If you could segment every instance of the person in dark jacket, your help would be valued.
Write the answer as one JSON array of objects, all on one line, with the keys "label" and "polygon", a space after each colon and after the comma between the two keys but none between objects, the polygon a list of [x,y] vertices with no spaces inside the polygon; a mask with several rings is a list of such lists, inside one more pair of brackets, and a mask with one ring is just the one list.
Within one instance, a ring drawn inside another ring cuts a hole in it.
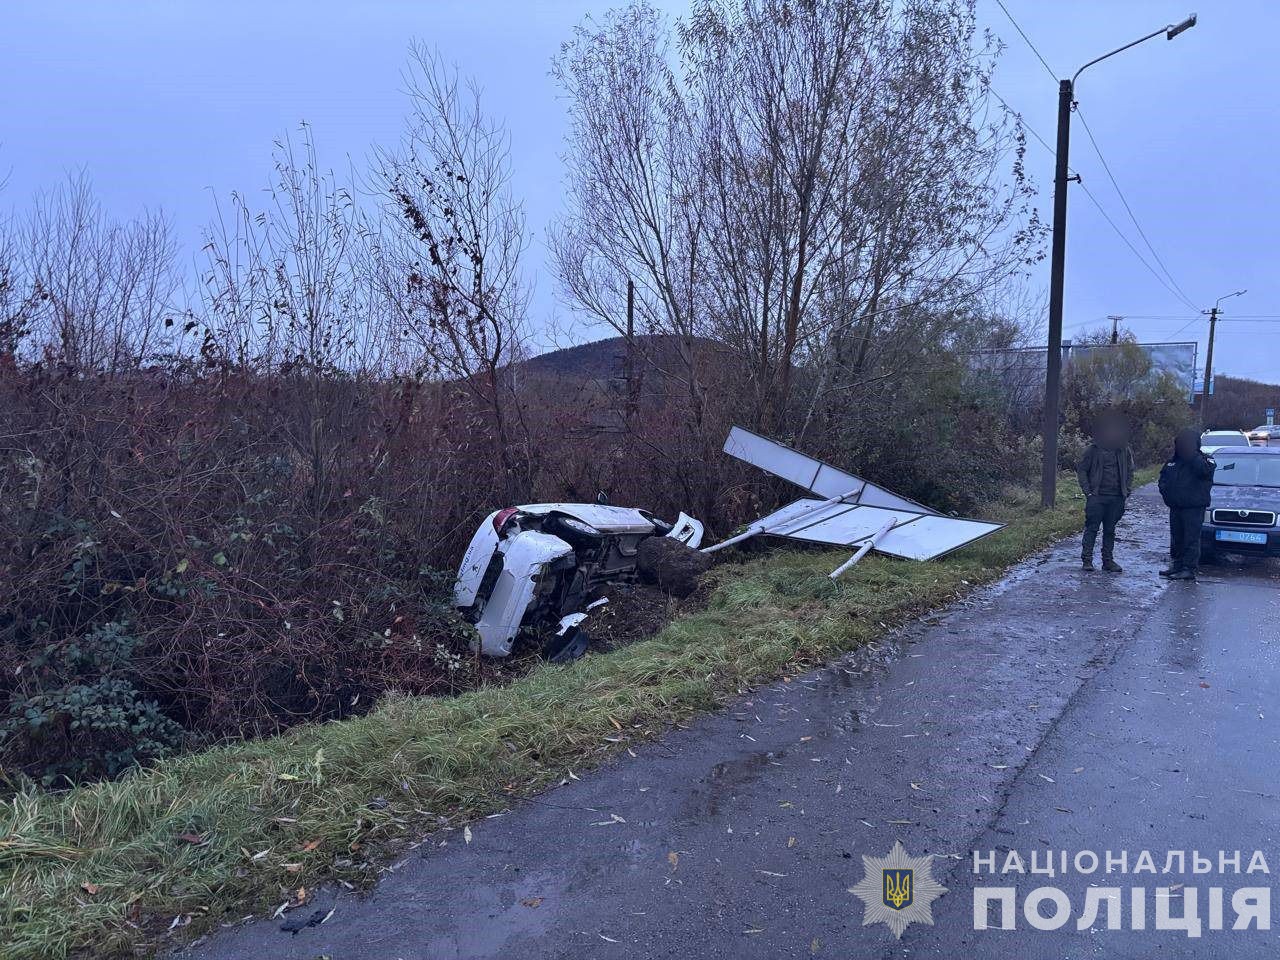
[{"label": "person in dark jacket", "polygon": [[1160,571],[1160,575],[1171,580],[1195,580],[1201,554],[1201,534],[1204,512],[1211,502],[1211,489],[1217,463],[1201,451],[1199,433],[1193,428],[1184,428],[1175,437],[1173,457],[1162,467],[1158,484],[1161,495],[1170,512],[1171,562],[1169,569]]},{"label": "person in dark jacket", "polygon": [[1128,445],[1128,424],[1122,416],[1113,414],[1101,418],[1095,431],[1095,439],[1086,449],[1077,465],[1077,474],[1081,489],[1086,497],[1085,524],[1082,542],[1082,566],[1084,570],[1094,570],[1093,553],[1100,527],[1102,531],[1101,557],[1103,570],[1122,573],[1122,568],[1114,559],[1115,530],[1125,511],[1126,502],[1131,490],[1134,467],[1132,452]]}]

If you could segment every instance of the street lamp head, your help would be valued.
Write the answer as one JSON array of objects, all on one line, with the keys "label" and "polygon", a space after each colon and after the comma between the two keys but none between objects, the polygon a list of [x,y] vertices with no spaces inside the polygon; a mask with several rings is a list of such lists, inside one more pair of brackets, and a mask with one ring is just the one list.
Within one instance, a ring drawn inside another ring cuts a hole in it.
[{"label": "street lamp head", "polygon": [[[1244,295],[1247,291],[1245,288],[1219,297],[1215,303],[1215,311],[1223,300],[1238,296]],[[1209,311],[1201,311],[1208,315]]]},{"label": "street lamp head", "polygon": [[1166,28],[1166,36],[1168,40],[1171,40],[1181,33],[1195,26],[1197,22],[1197,15],[1193,12],[1187,19],[1175,25],[1171,25]]},{"label": "street lamp head", "polygon": [[1169,40],[1196,25],[1197,17],[1194,13],[1180,23],[1167,25],[1163,30],[1158,29],[1142,37],[1086,63],[1073,76],[1070,82],[1072,86],[1081,74],[1089,67],[1155,37],[1164,32]]}]

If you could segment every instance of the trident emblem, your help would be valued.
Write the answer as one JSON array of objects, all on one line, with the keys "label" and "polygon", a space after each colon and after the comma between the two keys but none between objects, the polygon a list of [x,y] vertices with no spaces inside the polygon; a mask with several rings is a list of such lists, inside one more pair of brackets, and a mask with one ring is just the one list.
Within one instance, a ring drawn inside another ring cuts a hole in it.
[{"label": "trident emblem", "polygon": [[931,875],[931,856],[910,858],[900,842],[896,842],[886,857],[862,856],[865,875],[856,887],[848,889],[866,904],[862,925],[884,922],[896,938],[912,923],[933,924],[931,903],[947,891]]},{"label": "trident emblem", "polygon": [[883,905],[899,911],[913,904],[913,871],[909,869],[883,869],[884,890],[883,895]]}]

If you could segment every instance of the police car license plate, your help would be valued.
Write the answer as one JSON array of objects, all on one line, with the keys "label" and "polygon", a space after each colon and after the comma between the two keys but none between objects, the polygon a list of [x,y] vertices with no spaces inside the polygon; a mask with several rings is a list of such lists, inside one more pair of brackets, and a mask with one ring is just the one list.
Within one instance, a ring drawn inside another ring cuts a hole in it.
[{"label": "police car license plate", "polygon": [[1224,530],[1216,530],[1215,535],[1215,540],[1222,541],[1260,545],[1267,545],[1267,533]]}]

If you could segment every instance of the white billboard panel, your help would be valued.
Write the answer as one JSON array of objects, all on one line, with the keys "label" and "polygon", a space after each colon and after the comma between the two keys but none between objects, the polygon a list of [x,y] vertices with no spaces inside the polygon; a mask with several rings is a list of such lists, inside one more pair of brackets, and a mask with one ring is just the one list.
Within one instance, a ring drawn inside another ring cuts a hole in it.
[{"label": "white billboard panel", "polygon": [[724,446],[724,452],[826,498],[841,497],[844,501],[932,514],[936,511],[893,493],[877,485],[774,441],[736,426],[731,429]]}]

